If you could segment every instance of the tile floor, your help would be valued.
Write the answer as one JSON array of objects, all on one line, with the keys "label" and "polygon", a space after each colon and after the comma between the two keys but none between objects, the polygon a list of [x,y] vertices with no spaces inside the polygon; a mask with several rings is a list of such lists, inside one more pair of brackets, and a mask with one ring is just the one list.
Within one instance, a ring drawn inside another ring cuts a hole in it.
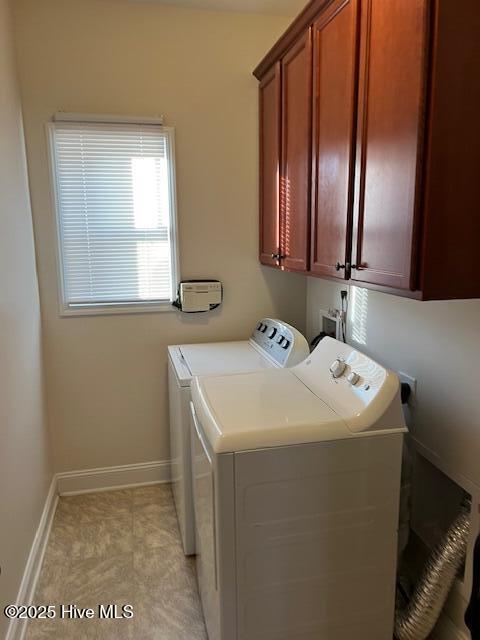
[{"label": "tile floor", "polygon": [[140,488],[60,498],[34,600],[37,604],[65,604],[74,604],[78,607],[93,607],[96,611],[99,604],[132,604],[134,611],[134,619],[116,620],[72,620],[64,619],[30,621],[25,640],[207,640],[197,589],[192,560],[183,555],[170,485],[165,484]]},{"label": "tile floor", "polygon": [[25,640],[206,640],[206,636],[192,562],[183,556],[170,485],[157,485],[147,487],[60,498],[35,596],[35,604],[75,604],[79,607],[91,607],[97,610],[99,604],[133,604],[134,614],[133,619],[107,620],[96,619],[86,620],[34,620],[29,623]]}]

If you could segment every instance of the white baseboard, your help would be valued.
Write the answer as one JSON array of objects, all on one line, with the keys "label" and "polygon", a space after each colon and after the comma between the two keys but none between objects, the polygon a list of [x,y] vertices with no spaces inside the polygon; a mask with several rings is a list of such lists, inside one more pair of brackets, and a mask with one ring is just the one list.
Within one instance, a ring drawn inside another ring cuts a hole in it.
[{"label": "white baseboard", "polygon": [[[28,605],[32,603],[52,524],[59,495],[71,495],[139,486],[165,483],[170,481],[170,461],[155,461],[153,462],[68,472],[56,474],[52,480],[41,517],[27,561],[17,598],[17,604]],[[5,640],[23,640],[27,626],[27,620],[13,620],[9,624]]]},{"label": "white baseboard", "polygon": [[[68,472],[56,474],[52,480],[41,517],[28,558],[16,602],[20,604],[31,604],[33,598],[52,524],[59,495],[70,495],[111,490],[146,485],[165,483],[170,481],[170,461],[155,461],[153,462]],[[469,640],[469,636],[455,626],[448,616],[444,612],[438,622],[432,635],[435,640]],[[4,640],[23,640],[27,626],[27,620],[11,620]]]},{"label": "white baseboard", "polygon": [[57,474],[57,488],[59,495],[72,495],[97,491],[102,491],[125,488],[136,486],[170,482],[170,461],[154,461],[153,462],[76,471]]},{"label": "white baseboard", "polygon": [[[53,520],[58,499],[56,476],[54,476],[51,483],[40,520],[28,558],[16,600],[17,604],[31,604],[34,595],[44,556]],[[26,630],[27,620],[21,620],[11,619],[5,639],[6,640],[22,640]]]}]

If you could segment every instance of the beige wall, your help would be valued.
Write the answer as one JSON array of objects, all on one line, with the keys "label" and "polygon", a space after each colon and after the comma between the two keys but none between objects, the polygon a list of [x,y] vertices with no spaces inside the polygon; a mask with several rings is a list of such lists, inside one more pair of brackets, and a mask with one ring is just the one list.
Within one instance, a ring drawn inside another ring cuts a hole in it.
[{"label": "beige wall", "polygon": [[317,278],[308,278],[307,309],[308,336],[313,337],[319,330],[319,309],[340,308],[340,289],[350,289],[349,327],[348,332],[351,343],[394,370],[406,372],[417,379],[417,396],[411,411],[409,427],[412,433],[440,459],[440,465],[453,474],[459,474],[480,486],[480,417],[478,365],[480,358],[480,300],[420,302],[376,292],[357,289],[363,296],[362,305],[352,306],[353,287],[343,287]]},{"label": "beige wall", "polygon": [[[289,21],[283,17],[187,10],[148,3],[129,3],[113,0],[16,0],[17,41],[37,246],[44,330],[49,412],[57,470],[99,467],[165,459],[169,457],[167,417],[166,346],[173,343],[245,338],[256,319],[267,314],[277,315],[304,330],[305,279],[260,267],[257,260],[257,84],[250,72]],[[58,318],[54,217],[49,190],[44,125],[58,109],[79,112],[142,115],[165,114],[167,123],[176,127],[181,277],[215,277],[225,283],[225,301],[222,309],[207,316],[187,317],[173,313],[71,318]]]},{"label": "beige wall", "polygon": [[[7,603],[15,601],[25,565],[40,518],[51,477],[48,456],[48,442],[43,415],[40,340],[40,318],[31,217],[27,182],[21,112],[14,67],[12,33],[7,0],[0,0],[0,304],[0,595],[0,611]],[[0,637],[4,637],[7,619],[0,613]]]}]

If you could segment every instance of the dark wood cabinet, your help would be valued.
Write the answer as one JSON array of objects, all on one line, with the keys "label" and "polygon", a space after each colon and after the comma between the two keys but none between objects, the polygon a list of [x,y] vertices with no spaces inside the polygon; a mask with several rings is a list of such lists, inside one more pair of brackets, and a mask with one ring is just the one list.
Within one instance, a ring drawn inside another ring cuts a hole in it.
[{"label": "dark wood cabinet", "polygon": [[311,129],[312,79],[311,30],[308,29],[287,52],[282,59],[281,66],[282,90],[282,140],[280,186],[280,239],[281,256],[280,263],[286,269],[303,272],[308,269],[309,244],[310,196]]},{"label": "dark wood cabinet", "polygon": [[358,120],[356,180],[351,280],[408,290],[415,289],[415,262],[416,252],[414,227],[419,203],[421,158],[426,84],[428,23],[427,0],[367,0],[362,3],[359,73]]},{"label": "dark wood cabinet", "polygon": [[304,272],[308,269],[309,248],[311,145],[311,33],[309,28],[286,52],[280,61],[267,72],[260,83],[260,261],[264,264],[290,270]]},{"label": "dark wood cabinet", "polygon": [[311,272],[316,275],[335,276],[344,269],[349,260],[350,248],[348,230],[351,223],[354,167],[354,136],[356,117],[355,103],[356,93],[356,73],[358,10],[358,0],[336,0],[313,24],[313,89],[314,97],[313,120],[312,199]]},{"label": "dark wood cabinet", "polygon": [[[420,299],[480,298],[480,275],[478,267],[480,232],[480,133],[480,2],[474,0],[324,0],[312,0],[253,72],[261,82],[261,116],[265,132],[267,119],[273,117],[279,128],[279,143],[269,143],[279,165],[277,228],[272,217],[269,228],[278,230],[278,254],[289,256],[272,264],[311,275],[350,281],[357,285]],[[265,85],[275,68],[277,107],[265,105]],[[267,188],[270,202],[274,200],[272,181],[265,181],[265,167],[262,159],[262,194]],[[309,105],[307,101],[309,68],[312,72],[313,91]],[[310,242],[303,241],[309,223],[304,211],[310,207]],[[305,158],[311,162],[311,172],[305,169]],[[262,212],[262,238],[265,217]]]},{"label": "dark wood cabinet", "polygon": [[457,2],[436,0],[432,17],[432,27],[427,119],[423,169],[422,215],[418,222],[419,234],[417,287],[425,297],[432,299],[455,298],[480,298],[479,242],[480,236],[480,2],[476,0],[464,0]]},{"label": "dark wood cabinet", "polygon": [[267,265],[274,265],[278,263],[276,256],[280,251],[280,194],[279,189],[281,123],[280,118],[281,83],[280,72],[280,66],[278,62],[269,70],[260,83],[260,121],[259,125],[260,135],[260,261]]}]

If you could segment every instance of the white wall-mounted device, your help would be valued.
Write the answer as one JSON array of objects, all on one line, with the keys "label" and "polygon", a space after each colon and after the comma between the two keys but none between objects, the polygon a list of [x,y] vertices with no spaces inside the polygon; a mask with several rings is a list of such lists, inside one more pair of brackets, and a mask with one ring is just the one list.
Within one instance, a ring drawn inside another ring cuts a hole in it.
[{"label": "white wall-mounted device", "polygon": [[222,303],[223,293],[222,282],[214,280],[193,280],[180,282],[179,286],[178,297],[174,304],[178,308],[182,311],[187,313],[204,312],[209,311],[217,307]]},{"label": "white wall-mounted device", "polygon": [[339,309],[330,308],[327,310],[319,310],[320,332],[324,333],[327,336],[342,341],[342,313]]}]

